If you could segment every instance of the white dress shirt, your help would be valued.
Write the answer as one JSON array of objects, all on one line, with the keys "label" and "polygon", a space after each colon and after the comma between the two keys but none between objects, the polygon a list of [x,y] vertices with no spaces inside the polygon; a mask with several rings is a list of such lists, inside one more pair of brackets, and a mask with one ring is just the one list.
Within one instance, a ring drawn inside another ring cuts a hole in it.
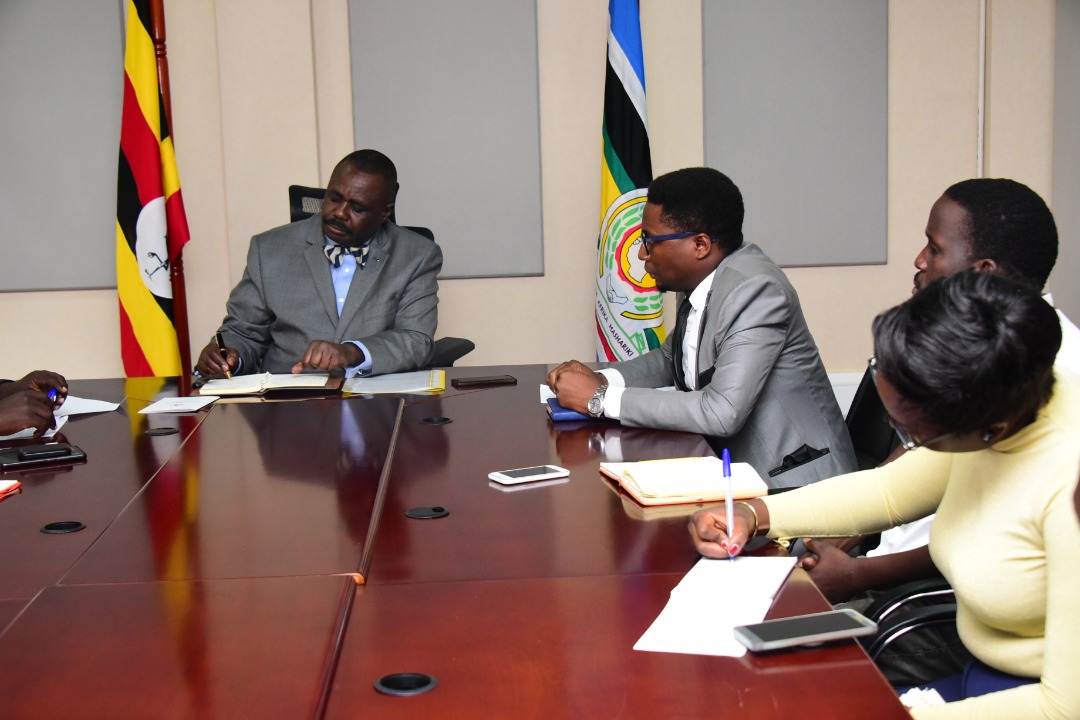
[{"label": "white dress shirt", "polygon": [[[683,373],[687,386],[695,391],[698,373],[697,362],[701,322],[716,270],[714,269],[692,292],[689,297],[691,308],[688,314],[683,339]],[[604,415],[614,420],[620,417],[622,395],[625,387],[625,381],[616,368],[606,368],[600,371],[608,380],[608,386],[603,401]]]}]

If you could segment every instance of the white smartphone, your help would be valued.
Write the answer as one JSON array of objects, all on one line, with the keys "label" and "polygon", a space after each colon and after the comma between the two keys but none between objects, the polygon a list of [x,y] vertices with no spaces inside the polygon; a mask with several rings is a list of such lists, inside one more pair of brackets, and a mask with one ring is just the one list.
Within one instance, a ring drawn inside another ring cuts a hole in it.
[{"label": "white smartphone", "polygon": [[765,621],[761,623],[734,627],[735,638],[753,652],[761,652],[796,646],[817,645],[830,641],[873,634],[877,629],[877,625],[856,611],[848,609],[836,610]]},{"label": "white smartphone", "polygon": [[543,465],[493,472],[489,474],[489,478],[501,484],[508,485],[565,477],[569,475],[569,470],[553,465]]}]

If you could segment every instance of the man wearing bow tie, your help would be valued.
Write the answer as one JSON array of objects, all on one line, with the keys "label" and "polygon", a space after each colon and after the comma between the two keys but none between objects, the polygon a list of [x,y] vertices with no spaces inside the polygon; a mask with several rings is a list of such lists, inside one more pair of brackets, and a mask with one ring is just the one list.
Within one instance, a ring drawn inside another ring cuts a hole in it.
[{"label": "man wearing bow tie", "polygon": [[253,237],[244,275],[229,297],[226,317],[220,329],[224,348],[211,341],[201,353],[195,370],[204,377],[223,377],[227,371],[235,373],[267,372],[282,373],[310,370],[344,370],[347,375],[395,373],[423,367],[431,357],[437,320],[437,275],[442,265],[442,252],[435,243],[390,221],[398,188],[396,168],[389,158],[374,150],[357,150],[340,161],[332,173],[320,214]]}]

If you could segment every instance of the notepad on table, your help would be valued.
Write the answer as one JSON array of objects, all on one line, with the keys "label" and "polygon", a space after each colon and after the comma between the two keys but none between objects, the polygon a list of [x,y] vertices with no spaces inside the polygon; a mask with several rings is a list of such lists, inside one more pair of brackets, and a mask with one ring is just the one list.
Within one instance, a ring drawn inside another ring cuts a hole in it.
[{"label": "notepad on table", "polygon": [[421,393],[436,393],[445,391],[446,386],[445,371],[433,369],[368,377],[353,377],[346,381],[343,388],[344,392],[356,394],[375,394],[398,393],[406,394]]},{"label": "notepad on table", "polygon": [[566,408],[560,404],[556,398],[551,398],[546,401],[547,409],[547,413],[553,422],[592,420],[596,419],[588,415]]},{"label": "notepad on table", "polygon": [[[689,457],[631,462],[600,462],[600,471],[616,482],[639,503],[646,506],[672,504],[721,501],[725,500],[726,486],[722,461],[716,457]],[[756,497],[767,494],[769,488],[749,463],[731,463],[733,498],[740,499]]]},{"label": "notepad on table", "polygon": [[229,378],[210,379],[197,390],[200,395],[226,396],[231,395],[254,395],[279,390],[335,390],[340,387],[342,375],[332,376],[328,373],[284,373],[280,374],[260,373],[261,374],[240,375]]}]

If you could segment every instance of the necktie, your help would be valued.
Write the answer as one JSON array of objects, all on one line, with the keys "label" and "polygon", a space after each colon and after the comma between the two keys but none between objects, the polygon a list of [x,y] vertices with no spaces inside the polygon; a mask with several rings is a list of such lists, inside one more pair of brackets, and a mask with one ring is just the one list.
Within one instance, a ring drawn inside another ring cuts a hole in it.
[{"label": "necktie", "polygon": [[366,259],[370,248],[370,243],[355,247],[342,246],[336,243],[332,243],[323,247],[324,253],[331,264],[334,268],[340,267],[343,261],[344,256],[348,254],[356,257],[358,268],[363,269],[366,263]]},{"label": "necktie", "polygon": [[677,389],[684,391],[690,389],[685,380],[683,367],[684,341],[688,316],[692,307],[688,295],[684,297],[678,308],[676,322],[672,337],[672,342],[674,373]]}]

